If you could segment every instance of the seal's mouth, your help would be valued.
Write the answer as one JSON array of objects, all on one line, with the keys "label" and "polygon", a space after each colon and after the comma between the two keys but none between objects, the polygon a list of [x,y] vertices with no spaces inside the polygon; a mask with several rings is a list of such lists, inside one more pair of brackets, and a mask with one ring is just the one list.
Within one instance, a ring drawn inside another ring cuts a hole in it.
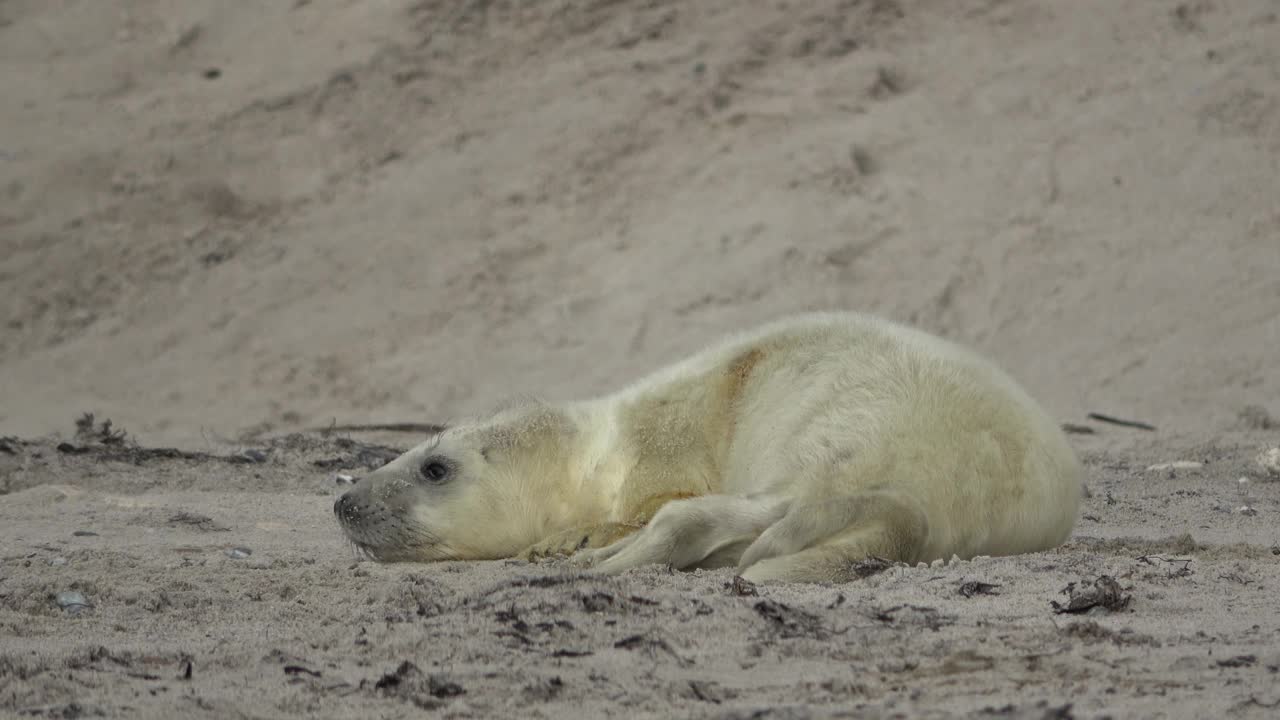
[{"label": "seal's mouth", "polygon": [[382,545],[371,545],[352,540],[348,537],[356,557],[383,563],[406,562],[427,562],[451,560],[457,560],[453,555],[433,546],[423,546],[401,547]]},{"label": "seal's mouth", "polygon": [[357,556],[380,562],[425,562],[457,559],[456,554],[422,523],[404,518],[382,505],[362,506],[345,495],[335,503],[334,511],[338,524]]},{"label": "seal's mouth", "polygon": [[339,520],[342,530],[357,556],[379,562],[426,562],[458,559],[450,549],[423,529],[400,523],[393,523],[391,528],[385,522],[376,527],[356,526]]}]

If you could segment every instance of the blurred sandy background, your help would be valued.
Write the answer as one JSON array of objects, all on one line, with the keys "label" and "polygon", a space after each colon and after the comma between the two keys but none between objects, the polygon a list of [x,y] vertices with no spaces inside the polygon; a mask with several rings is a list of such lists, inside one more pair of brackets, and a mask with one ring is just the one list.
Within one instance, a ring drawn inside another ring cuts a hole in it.
[{"label": "blurred sandy background", "polygon": [[608,389],[730,330],[805,308],[850,308],[879,312],[970,343],[1005,365],[1065,420],[1092,410],[1145,418],[1164,429],[1200,433],[1231,426],[1241,406],[1280,395],[1280,259],[1280,33],[1275,2],[1100,2],[822,0],[813,2],[515,1],[113,2],[10,0],[0,5],[0,283],[0,433],[36,434],[64,428],[83,410],[109,416],[146,439],[189,441],[269,423],[277,430],[341,421],[445,418],[484,409],[515,391],[570,398]]}]

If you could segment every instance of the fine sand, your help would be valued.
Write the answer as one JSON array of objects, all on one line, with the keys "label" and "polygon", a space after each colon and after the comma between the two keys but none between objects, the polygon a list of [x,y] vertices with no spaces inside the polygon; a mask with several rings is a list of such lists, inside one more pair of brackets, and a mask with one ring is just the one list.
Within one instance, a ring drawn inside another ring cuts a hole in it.
[{"label": "fine sand", "polygon": [[[825,0],[745,3],[738,0],[292,0],[0,0],[0,717],[397,717],[429,710],[444,717],[1271,717],[1280,705],[1280,486],[1255,459],[1280,443],[1280,14],[1273,0]],[[960,341],[995,359],[1074,432],[1093,490],[1070,542],[1054,552],[925,568],[867,566],[867,578],[840,586],[741,587],[728,571],[674,575],[655,567],[607,580],[576,576],[554,563],[390,565],[357,562],[330,516],[342,484],[419,439],[414,432],[321,431],[332,424],[432,423],[484,410],[517,392],[569,399],[608,390],[728,332],[804,309],[870,310]],[[1146,422],[1147,430],[1090,419],[1090,412]]]}]

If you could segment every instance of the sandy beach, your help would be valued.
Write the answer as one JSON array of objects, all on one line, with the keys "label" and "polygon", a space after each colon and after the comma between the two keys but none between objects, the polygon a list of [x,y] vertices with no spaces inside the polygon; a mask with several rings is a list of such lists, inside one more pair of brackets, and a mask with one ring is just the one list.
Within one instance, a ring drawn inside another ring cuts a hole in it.
[{"label": "sandy beach", "polygon": [[[929,718],[1271,717],[1280,711],[1280,481],[1257,458],[1280,443],[1280,13],[1273,1],[826,0],[757,3],[659,0],[0,1],[0,625],[0,717],[486,717]],[[569,400],[608,391],[734,330],[818,308],[871,311],[967,344],[1003,366],[1071,430],[1092,487],[1070,542],[1051,552],[923,567],[868,566],[864,579],[840,585],[743,586],[728,571],[673,573],[654,567],[603,580],[550,561],[381,565],[355,558],[330,512],[346,484],[421,439],[421,433],[331,427],[443,421],[485,411],[518,392]]]}]

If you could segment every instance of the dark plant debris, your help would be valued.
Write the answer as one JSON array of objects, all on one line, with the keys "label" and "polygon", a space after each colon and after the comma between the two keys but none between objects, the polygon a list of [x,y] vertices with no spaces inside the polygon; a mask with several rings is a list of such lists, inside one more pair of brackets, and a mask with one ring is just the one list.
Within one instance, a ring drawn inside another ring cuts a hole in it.
[{"label": "dark plant debris", "polygon": [[374,688],[384,694],[404,699],[423,709],[436,709],[442,706],[441,700],[465,694],[466,690],[443,674],[424,675],[416,665],[408,661],[404,661],[393,671],[382,675],[374,684]]},{"label": "dark plant debris", "polygon": [[1134,558],[1138,561],[1144,564],[1156,567],[1163,567],[1168,569],[1167,577],[1172,578],[1189,576],[1194,573],[1189,566],[1193,562],[1193,558],[1169,558],[1159,555],[1144,555]]},{"label": "dark plant debris", "polygon": [[359,469],[376,470],[403,454],[403,449],[376,444],[364,443],[347,438],[336,438],[331,441],[338,449],[346,451],[343,455],[314,461],[313,466],[328,470],[338,470]]},{"label": "dark plant debris", "polygon": [[481,593],[479,597],[486,597],[512,588],[546,588],[585,582],[597,582],[599,578],[585,574],[567,574],[513,578]]},{"label": "dark plant debris", "polygon": [[969,581],[961,584],[958,589],[958,593],[963,597],[967,598],[971,598],[977,595],[1000,595],[996,590],[1001,585],[975,581]]},{"label": "dark plant debris", "polygon": [[1069,598],[1065,605],[1054,601],[1050,601],[1055,613],[1085,613],[1099,607],[1111,611],[1120,611],[1129,607],[1132,596],[1124,594],[1118,582],[1109,575],[1101,575],[1090,585],[1082,587],[1073,582],[1068,584],[1061,592]]},{"label": "dark plant debris", "polygon": [[888,624],[908,626],[913,625],[921,626],[936,632],[945,626],[953,625],[955,621],[952,617],[942,615],[936,608],[906,604],[896,606],[874,613],[873,618]]},{"label": "dark plant debris", "polygon": [[1009,704],[999,707],[986,707],[979,711],[978,717],[989,717],[1020,718],[1040,720],[1074,720],[1075,716],[1070,709],[1074,706],[1070,703],[1059,706],[1053,706],[1043,700],[1030,707],[1020,707],[1013,704]]},{"label": "dark plant debris", "polygon": [[187,525],[206,532],[219,532],[230,531],[229,527],[216,522],[211,518],[201,514],[184,511],[180,511],[169,518],[167,522],[172,525]]},{"label": "dark plant debris", "polygon": [[107,419],[95,425],[95,417],[93,413],[85,412],[75,423],[76,429],[74,437],[80,443],[100,443],[104,445],[118,445],[126,443],[128,439],[128,433],[122,429],[115,429],[111,420]]},{"label": "dark plant debris", "polygon": [[587,612],[596,613],[611,609],[614,607],[616,601],[614,596],[609,593],[601,591],[594,591],[589,593],[583,593],[579,595],[579,599],[583,607]]},{"label": "dark plant debris", "polygon": [[822,638],[828,634],[819,617],[807,612],[793,608],[785,604],[769,600],[761,600],[752,607],[756,613],[769,622],[771,626],[782,638],[805,637]]},{"label": "dark plant debris", "polygon": [[722,695],[718,690],[715,683],[695,680],[690,680],[688,683],[691,697],[700,701],[718,705],[723,702]]},{"label": "dark plant debris", "polygon": [[1239,655],[1233,657],[1217,661],[1217,666],[1225,668],[1232,668],[1251,667],[1257,663],[1257,657],[1253,655]]},{"label": "dark plant debris", "polygon": [[746,580],[740,576],[735,576],[731,582],[724,584],[730,595],[741,596],[758,596],[759,592],[755,584]]},{"label": "dark plant debris", "polygon": [[[97,423],[92,413],[85,413],[76,422],[76,431],[73,441],[60,442],[55,447],[61,454],[87,456],[103,462],[124,462],[136,465],[158,460],[181,460],[195,462],[223,462],[233,464],[264,464],[275,450],[312,450],[329,448],[339,451],[339,456],[314,461],[315,466],[327,469],[376,469],[403,453],[403,449],[362,442],[348,438],[318,437],[295,434],[278,437],[268,442],[266,447],[245,449],[234,454],[222,455],[196,451],[186,451],[173,448],[154,448],[141,446],[124,431],[114,428],[110,419]],[[5,438],[5,452],[14,452],[22,444]]]},{"label": "dark plant debris", "polygon": [[632,650],[647,650],[652,654],[657,650],[661,650],[675,659],[679,665],[684,666],[693,665],[692,661],[683,657],[665,640],[661,638],[653,638],[643,634],[636,634],[622,638],[614,643],[613,648]]}]

